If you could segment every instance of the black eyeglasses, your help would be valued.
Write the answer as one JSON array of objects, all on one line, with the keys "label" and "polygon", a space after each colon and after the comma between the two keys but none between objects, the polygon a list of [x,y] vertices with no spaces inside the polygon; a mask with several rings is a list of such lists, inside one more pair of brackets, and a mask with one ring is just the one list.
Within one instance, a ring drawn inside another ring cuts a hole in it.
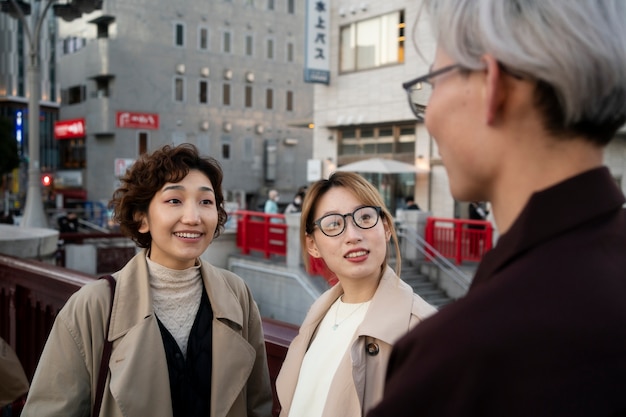
[{"label": "black eyeglasses", "polygon": [[346,228],[346,217],[352,217],[354,224],[361,229],[370,229],[377,225],[381,211],[381,207],[377,206],[364,206],[356,209],[351,213],[342,214],[336,213],[328,214],[313,222],[325,236],[334,237],[340,235]]},{"label": "black eyeglasses", "polygon": [[435,77],[461,67],[457,64],[452,64],[454,65],[447,66],[402,84],[407,94],[410,107],[417,119],[421,121],[424,121],[426,107],[430,98],[432,91],[432,85],[431,80]]}]

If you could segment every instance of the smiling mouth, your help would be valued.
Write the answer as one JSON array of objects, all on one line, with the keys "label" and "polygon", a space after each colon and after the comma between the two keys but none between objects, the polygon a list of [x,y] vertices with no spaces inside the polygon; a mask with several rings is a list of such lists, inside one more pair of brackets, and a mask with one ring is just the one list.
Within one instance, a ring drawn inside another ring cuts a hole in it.
[{"label": "smiling mouth", "polygon": [[181,238],[198,238],[202,236],[202,234],[200,233],[178,233],[177,231],[174,235]]},{"label": "smiling mouth", "polygon": [[357,252],[352,252],[346,255],[345,258],[354,258],[364,256],[368,254],[368,251],[355,251]]}]

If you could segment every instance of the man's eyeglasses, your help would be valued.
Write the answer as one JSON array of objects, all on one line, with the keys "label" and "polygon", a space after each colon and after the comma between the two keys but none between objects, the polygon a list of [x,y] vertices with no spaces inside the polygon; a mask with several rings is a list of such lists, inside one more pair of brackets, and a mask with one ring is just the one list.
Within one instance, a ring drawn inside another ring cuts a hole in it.
[{"label": "man's eyeglasses", "polygon": [[346,229],[347,217],[352,217],[354,224],[361,229],[370,229],[377,225],[381,211],[381,207],[375,206],[363,206],[350,213],[343,214],[335,213],[328,214],[313,222],[325,236],[334,237],[340,235]]},{"label": "man's eyeglasses", "polygon": [[430,98],[432,91],[432,85],[431,80],[435,77],[460,67],[457,63],[452,65],[447,66],[402,84],[407,94],[410,107],[418,120],[424,121],[426,107]]}]

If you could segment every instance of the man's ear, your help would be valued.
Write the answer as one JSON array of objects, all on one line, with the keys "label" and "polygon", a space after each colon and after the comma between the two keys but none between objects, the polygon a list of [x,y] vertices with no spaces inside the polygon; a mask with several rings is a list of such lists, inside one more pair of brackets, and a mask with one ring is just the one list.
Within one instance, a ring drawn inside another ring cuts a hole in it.
[{"label": "man's ear", "polygon": [[317,258],[321,258],[321,255],[318,249],[315,241],[311,235],[307,235],[306,238],[306,247],[307,251],[312,257]]},{"label": "man's ear", "polygon": [[494,123],[506,97],[506,89],[502,78],[502,70],[497,60],[492,55],[486,54],[481,58],[486,65],[485,94],[485,122],[490,125]]}]

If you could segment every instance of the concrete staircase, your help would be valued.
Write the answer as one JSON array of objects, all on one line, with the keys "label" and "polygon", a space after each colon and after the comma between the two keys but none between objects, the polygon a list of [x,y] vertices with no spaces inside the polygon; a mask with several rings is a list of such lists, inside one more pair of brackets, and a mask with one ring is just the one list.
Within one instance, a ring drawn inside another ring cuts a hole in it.
[{"label": "concrete staircase", "polygon": [[450,297],[441,289],[425,275],[419,272],[419,267],[411,265],[402,265],[401,279],[411,286],[416,294],[420,296],[426,301],[439,309],[455,300]]}]

